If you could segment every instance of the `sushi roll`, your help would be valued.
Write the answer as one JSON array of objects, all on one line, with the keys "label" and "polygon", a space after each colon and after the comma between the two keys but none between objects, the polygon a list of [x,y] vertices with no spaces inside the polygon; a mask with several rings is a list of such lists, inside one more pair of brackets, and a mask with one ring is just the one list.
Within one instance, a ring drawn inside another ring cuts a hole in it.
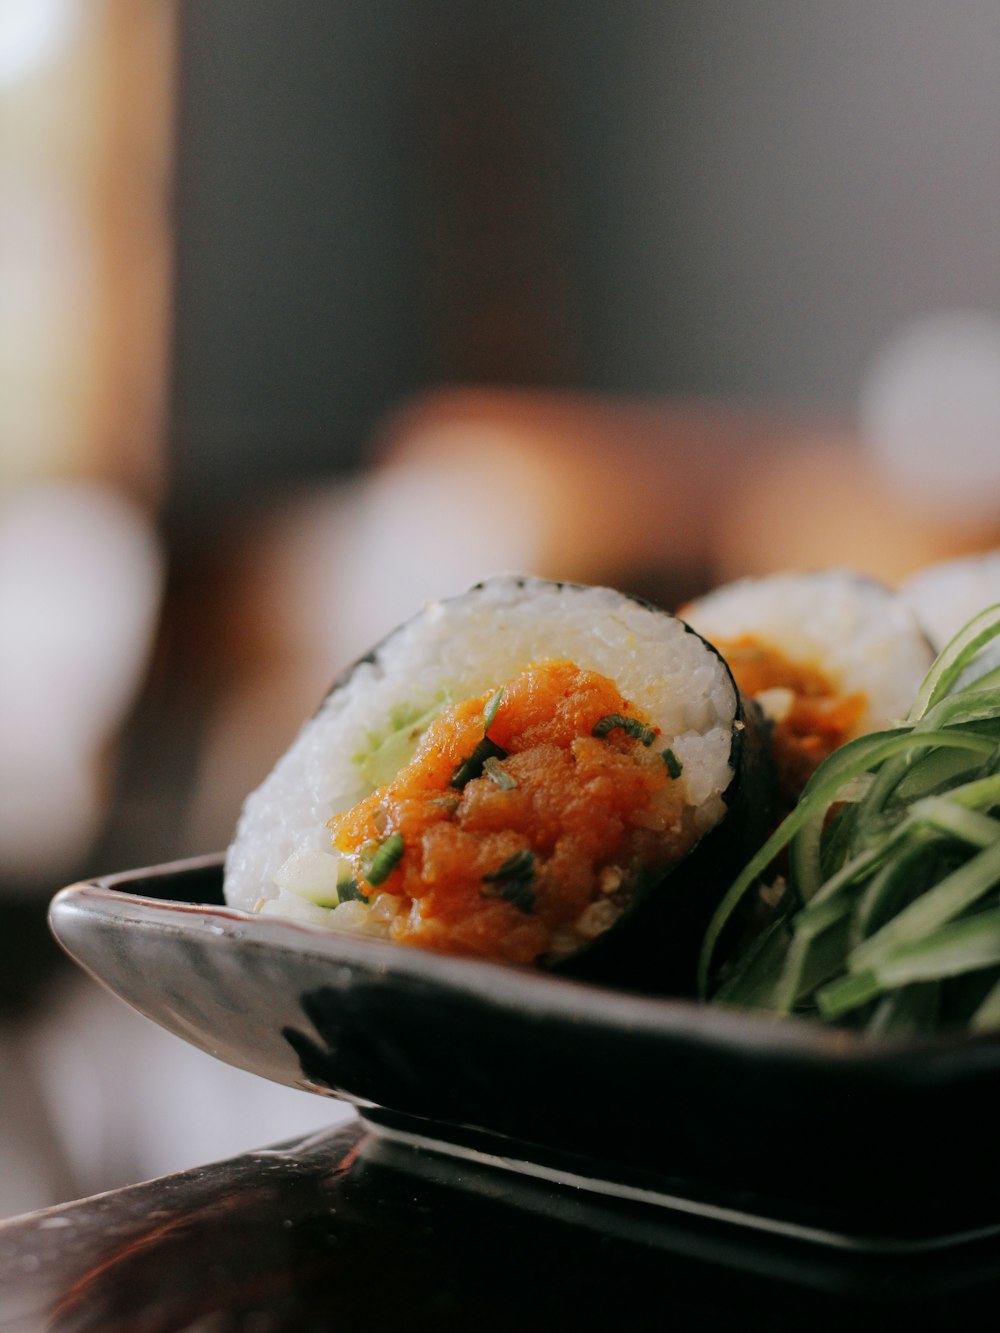
[{"label": "sushi roll", "polygon": [[[913,575],[900,586],[900,594],[910,607],[936,650],[940,652],[955,634],[983,610],[1000,602],[1000,551],[995,550],[987,553],[967,556],[934,564]],[[994,662],[1000,650],[994,649]]]},{"label": "sushi roll", "polygon": [[[756,741],[728,668],[716,651],[675,616],[610,589],[503,576],[459,596],[429,604],[341,678],[262,786],[248,798],[226,858],[225,893],[229,904],[247,911],[283,915],[449,953],[552,967],[641,989],[690,990],[699,937],[715,906],[714,890],[748,853],[765,824],[752,813],[766,801],[766,775],[752,777]],[[712,874],[709,862],[725,853],[729,864]]]},{"label": "sushi roll", "polygon": [[906,715],[933,657],[932,647],[902,597],[877,582],[842,569],[810,573],[782,573],[732,582],[681,608],[678,614],[711,642],[727,660],[740,690],[757,702],[770,722],[781,806],[790,808],[821,761],[841,744],[857,736],[886,727]]}]

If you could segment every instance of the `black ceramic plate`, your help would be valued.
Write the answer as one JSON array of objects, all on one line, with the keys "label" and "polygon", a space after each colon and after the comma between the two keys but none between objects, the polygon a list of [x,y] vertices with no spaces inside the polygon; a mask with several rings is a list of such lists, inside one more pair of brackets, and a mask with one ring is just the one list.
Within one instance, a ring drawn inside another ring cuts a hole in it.
[{"label": "black ceramic plate", "polygon": [[496,1162],[544,1178],[843,1246],[886,1251],[957,1243],[1000,1223],[1000,1042],[969,1037],[890,1043],[691,1002],[631,995],[530,970],[455,958],[224,908],[221,858],[213,857],[121,874],[64,889],[51,904],[50,923],[59,942],[84,968],[138,1010],[212,1055],[272,1080],[348,1099],[387,1136]]}]

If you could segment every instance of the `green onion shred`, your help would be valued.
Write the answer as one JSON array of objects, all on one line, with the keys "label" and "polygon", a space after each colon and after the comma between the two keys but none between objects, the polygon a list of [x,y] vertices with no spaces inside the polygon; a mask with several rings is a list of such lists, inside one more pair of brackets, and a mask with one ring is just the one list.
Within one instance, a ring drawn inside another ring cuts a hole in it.
[{"label": "green onion shred", "polygon": [[485,763],[491,758],[499,760],[507,757],[507,752],[488,738],[484,736],[477,744],[471,753],[457,766],[452,775],[449,784],[452,788],[461,789],[470,781],[483,775]]},{"label": "green onion shred", "polygon": [[483,712],[484,733],[489,731],[495,719],[501,703],[504,691],[502,686],[488,700]]},{"label": "green onion shred", "polygon": [[362,876],[370,886],[377,887],[387,879],[402,858],[404,851],[404,843],[402,835],[397,831],[383,839],[368,842],[361,848],[361,868]]},{"label": "green onion shred", "polygon": [[[699,994],[726,1004],[797,1015],[875,1033],[912,1033],[943,1029],[1000,1030],[1000,671],[979,656],[1000,634],[1000,605],[982,612],[952,639],[929,670],[908,717],[899,726],[851,741],[830,755],[812,776],[797,805],[730,886],[705,932],[699,963]],[[781,875],[785,882],[764,929],[747,930],[760,906],[758,891]]]},{"label": "green onion shred", "polygon": [[[454,789],[462,789],[469,781],[483,776],[486,764],[490,760],[498,761],[507,757],[507,751],[490,739],[486,733],[494,722],[501,703],[504,691],[502,686],[488,699],[483,712],[483,736],[468,756],[461,761],[452,774],[449,785]],[[490,774],[496,782],[496,776]],[[504,782],[498,782],[502,787]]]},{"label": "green onion shred", "polygon": [[682,763],[671,748],[667,747],[660,753],[663,759],[670,778],[675,780],[680,777],[683,767]]},{"label": "green onion shred", "polygon": [[338,903],[353,901],[367,902],[368,898],[363,892],[354,878],[346,878],[339,881],[337,885],[337,893]]},{"label": "green onion shred", "polygon": [[610,713],[605,715],[596,722],[592,729],[592,736],[599,738],[605,738],[612,730],[621,729],[629,736],[640,741],[646,747],[651,746],[657,734],[654,728],[626,715],[615,713]]},{"label": "green onion shred", "polygon": [[483,761],[483,774],[491,780],[502,790],[514,790],[518,784],[514,777],[504,770],[498,757],[491,755]]},{"label": "green onion shred", "polygon": [[535,865],[534,854],[526,849],[513,854],[496,870],[481,877],[485,886],[481,891],[483,897],[494,897],[499,895],[525,913],[531,913],[535,904],[535,895],[533,884]]}]

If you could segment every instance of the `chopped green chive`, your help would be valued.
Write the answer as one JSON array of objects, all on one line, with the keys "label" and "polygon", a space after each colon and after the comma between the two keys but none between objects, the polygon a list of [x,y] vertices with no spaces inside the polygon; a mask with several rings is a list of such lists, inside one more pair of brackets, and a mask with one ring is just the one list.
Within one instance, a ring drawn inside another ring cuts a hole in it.
[{"label": "chopped green chive", "polygon": [[490,758],[501,759],[507,757],[507,752],[485,736],[477,744],[472,753],[457,766],[449,782],[452,788],[461,789],[471,780],[482,775],[485,762]]},{"label": "chopped green chive", "polygon": [[518,784],[514,778],[502,768],[499,758],[492,754],[483,761],[483,774],[489,778],[502,790],[514,790]]},{"label": "chopped green chive", "polygon": [[404,852],[404,844],[402,836],[398,831],[381,840],[372,840],[361,848],[361,870],[363,878],[373,887],[381,885],[396,867]]},{"label": "chopped green chive", "polygon": [[484,732],[488,732],[495,719],[501,703],[504,691],[502,686],[491,697],[488,701],[484,709],[483,717],[484,725]]},{"label": "chopped green chive", "polygon": [[683,768],[682,762],[677,757],[671,748],[666,748],[661,753],[669,775],[671,779],[676,779],[681,775]]},{"label": "chopped green chive", "polygon": [[507,751],[494,742],[486,735],[498,712],[504,691],[502,686],[488,699],[483,712],[484,735],[470,754],[455,769],[450,780],[450,787],[458,789],[462,788],[470,781],[483,775],[486,762],[490,759],[499,760],[507,757]]},{"label": "chopped green chive", "polygon": [[337,897],[339,903],[354,901],[368,902],[367,896],[361,890],[356,880],[351,877],[337,882]]},{"label": "chopped green chive", "polygon": [[534,856],[530,850],[525,849],[512,855],[495,871],[482,876],[483,883],[488,886],[481,891],[483,897],[492,897],[498,894],[525,913],[531,913],[535,904],[535,895],[532,885],[535,863]]},{"label": "chopped green chive", "polygon": [[656,730],[636,719],[621,714],[611,713],[603,716],[594,726],[591,733],[594,737],[603,738],[616,729],[621,729],[629,736],[640,741],[646,747],[650,746],[656,738]]}]

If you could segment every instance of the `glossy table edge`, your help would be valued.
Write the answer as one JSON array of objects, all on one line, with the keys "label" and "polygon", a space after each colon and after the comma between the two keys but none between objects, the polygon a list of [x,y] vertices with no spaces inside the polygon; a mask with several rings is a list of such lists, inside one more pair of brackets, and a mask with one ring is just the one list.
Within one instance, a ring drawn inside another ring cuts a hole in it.
[{"label": "glossy table edge", "polygon": [[[946,1298],[953,1313],[964,1294],[1000,1293],[1000,1239],[995,1235],[944,1252],[907,1255],[845,1253],[624,1197],[603,1197],[574,1180],[521,1174],[481,1154],[456,1154],[397,1131],[385,1132],[356,1116],[329,1131],[159,1179],[0,1222],[0,1329],[113,1331],[128,1328],[131,1300],[160,1301],[161,1328],[188,1326],[169,1322],[173,1314],[242,1312],[248,1299],[257,1313],[253,1328],[270,1329],[266,1313],[302,1298],[302,1317],[325,1286],[317,1287],[314,1260],[335,1240],[329,1280],[351,1304],[354,1241],[367,1253],[374,1238],[405,1236],[415,1244],[426,1282],[448,1288],[477,1247],[492,1246],[501,1263],[505,1246],[517,1248],[522,1273],[525,1253],[569,1253],[591,1281],[588,1299],[606,1298],[605,1284],[671,1281],[700,1290],[704,1280],[720,1279],[732,1289],[711,1299],[738,1302],[753,1292],[814,1318],[829,1300],[838,1314]],[[462,1292],[471,1319],[477,1294]],[[617,1270],[607,1271],[609,1252],[617,1255]],[[238,1252],[226,1247],[234,1236],[241,1238]],[[410,1325],[424,1328],[419,1309]]]}]

